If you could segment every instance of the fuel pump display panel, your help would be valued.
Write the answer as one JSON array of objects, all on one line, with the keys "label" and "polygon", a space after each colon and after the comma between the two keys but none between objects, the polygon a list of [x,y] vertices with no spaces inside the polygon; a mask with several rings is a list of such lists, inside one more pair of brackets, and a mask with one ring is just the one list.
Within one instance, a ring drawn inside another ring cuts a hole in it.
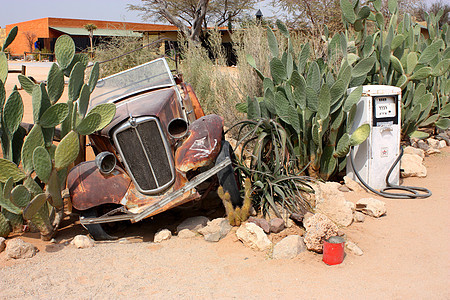
[{"label": "fuel pump display panel", "polygon": [[376,97],[375,100],[375,116],[376,118],[380,118],[395,117],[396,113],[396,102],[393,96],[387,96],[383,97]]},{"label": "fuel pump display panel", "polygon": [[382,126],[389,125],[398,124],[398,99],[396,95],[385,95],[381,96],[375,96],[372,98],[373,120],[373,126]]}]

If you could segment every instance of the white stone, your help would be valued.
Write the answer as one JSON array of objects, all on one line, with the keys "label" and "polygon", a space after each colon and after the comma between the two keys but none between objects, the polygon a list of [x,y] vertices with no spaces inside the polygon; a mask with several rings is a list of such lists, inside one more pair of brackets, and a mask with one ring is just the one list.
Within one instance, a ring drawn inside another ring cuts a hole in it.
[{"label": "white stone", "polygon": [[262,228],[257,225],[253,223],[248,222],[240,226],[236,232],[236,235],[246,246],[256,250],[263,251],[268,250],[272,245],[272,243],[264,232]]},{"label": "white stone", "polygon": [[186,239],[192,238],[196,236],[196,235],[197,234],[192,231],[188,229],[182,229],[179,233],[178,231],[178,235],[177,235],[179,238]]},{"label": "white stone", "polygon": [[207,217],[203,216],[197,216],[195,217],[187,218],[181,223],[177,226],[177,232],[179,232],[184,229],[188,229],[192,231],[197,232],[197,231],[205,226],[209,220]]},{"label": "white stone", "polygon": [[437,148],[441,149],[446,147],[447,145],[446,141],[444,140],[440,140],[439,143],[439,147]]},{"label": "white stone", "polygon": [[379,217],[385,214],[386,212],[385,202],[382,201],[374,198],[361,198],[356,204],[356,210],[373,217]]},{"label": "white stone", "polygon": [[438,149],[439,147],[439,141],[433,138],[428,138],[427,141],[428,145],[433,148]]},{"label": "white stone", "polygon": [[228,234],[232,227],[227,219],[223,218],[218,218],[208,222],[206,227],[199,229],[198,232],[203,235],[205,240],[208,241],[213,242],[217,242]]},{"label": "white stone", "polygon": [[319,182],[313,186],[315,191],[316,201],[316,210],[324,214],[329,217],[332,221],[341,226],[349,226],[353,220],[353,216],[352,203],[348,203],[343,193],[339,190],[340,184],[336,182],[327,182],[325,183]]},{"label": "white stone", "polygon": [[162,241],[169,240],[172,236],[172,234],[170,230],[166,229],[162,229],[155,234],[154,239],[154,243],[161,243]]},{"label": "white stone", "polygon": [[421,149],[409,146],[405,148],[404,149],[404,154],[414,154],[418,155],[422,158],[426,157],[425,156],[425,151]]},{"label": "white stone", "polygon": [[306,246],[303,239],[300,235],[289,235],[283,239],[274,246],[272,257],[275,259],[292,259],[302,252],[306,251]]},{"label": "white stone", "polygon": [[94,242],[90,237],[83,235],[78,235],[74,237],[74,238],[71,242],[71,244],[80,249],[89,248],[93,247],[94,246]]},{"label": "white stone", "polygon": [[304,241],[308,250],[314,251],[322,254],[323,248],[323,242],[330,237],[338,234],[338,227],[326,216],[320,213],[317,213],[312,216],[307,218],[305,217],[303,224],[306,230],[304,237]]},{"label": "white stone", "polygon": [[25,242],[21,239],[20,238],[16,238],[8,241],[5,252],[7,257],[15,259],[24,259],[33,257],[38,251],[38,249],[33,245],[29,243]]},{"label": "white stone", "polygon": [[355,255],[359,256],[363,255],[363,251],[362,250],[358,245],[353,242],[349,241],[348,240],[345,244],[346,248],[352,253]]},{"label": "white stone", "polygon": [[358,192],[365,192],[364,188],[357,182],[355,181],[351,178],[347,176],[344,176],[343,180],[344,178],[345,185],[353,191]]},{"label": "white stone", "polygon": [[354,222],[364,222],[365,220],[365,215],[363,213],[356,211],[354,213]]},{"label": "white stone", "polygon": [[431,148],[429,149],[425,152],[428,156],[429,155],[438,153],[442,153],[441,152],[439,149],[433,148]]},{"label": "white stone", "polygon": [[401,159],[400,166],[402,170],[401,175],[403,177],[426,177],[427,173],[427,169],[426,168],[423,164],[423,158],[418,155],[414,154],[404,154]]}]

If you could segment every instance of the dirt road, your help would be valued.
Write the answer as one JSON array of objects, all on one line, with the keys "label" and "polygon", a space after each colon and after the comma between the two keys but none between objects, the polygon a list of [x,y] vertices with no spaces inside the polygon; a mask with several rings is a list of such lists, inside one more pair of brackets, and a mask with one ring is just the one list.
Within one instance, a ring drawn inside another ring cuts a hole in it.
[{"label": "dirt road", "polygon": [[[293,260],[271,260],[263,253],[250,250],[237,241],[233,232],[218,243],[207,243],[200,237],[189,240],[174,237],[170,240],[159,244],[152,243],[152,236],[157,229],[164,227],[172,229],[181,221],[176,213],[168,213],[121,231],[129,237],[134,237],[135,243],[98,243],[92,248],[79,250],[65,243],[79,233],[85,234],[84,228],[67,217],[55,244],[41,242],[36,234],[26,234],[25,239],[39,247],[40,252],[31,259],[13,261],[6,260],[4,252],[0,254],[0,298],[73,298],[77,299],[100,298],[192,298],[209,299],[224,298],[347,299],[351,298],[374,299],[449,299],[450,265],[450,199],[449,194],[450,170],[450,150],[448,146],[443,152],[424,159],[429,173],[425,179],[409,178],[404,181],[406,185],[424,186],[432,190],[434,196],[420,200],[398,200],[386,199],[387,215],[378,219],[367,217],[365,222],[353,224],[344,230],[348,238],[358,244],[364,252],[363,256],[348,254],[341,265],[327,266],[321,260],[321,255],[309,252],[301,254]],[[354,201],[371,195],[364,193],[358,194],[346,193],[348,200]]]}]

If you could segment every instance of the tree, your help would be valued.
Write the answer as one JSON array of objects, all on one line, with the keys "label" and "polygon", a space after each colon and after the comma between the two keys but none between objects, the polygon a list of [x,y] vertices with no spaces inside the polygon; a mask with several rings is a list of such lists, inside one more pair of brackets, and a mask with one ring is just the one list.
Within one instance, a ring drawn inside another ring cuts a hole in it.
[{"label": "tree", "polygon": [[450,12],[450,5],[445,3],[441,0],[438,1],[433,3],[432,3],[430,7],[429,7],[423,3],[417,7],[417,8],[414,13],[414,16],[420,21],[425,21],[425,13],[432,13],[436,15],[438,14],[441,9],[443,12],[441,18],[440,16],[439,25],[441,27],[445,24],[449,24],[450,22],[449,16]]},{"label": "tree", "polygon": [[236,17],[253,8],[258,1],[256,0],[164,0],[141,0],[143,5],[128,5],[128,9],[142,12],[141,14],[144,20],[161,21],[166,21],[180,29],[190,40],[199,41],[202,34],[207,28],[209,24],[217,26],[222,26]]},{"label": "tree", "polygon": [[90,23],[86,24],[85,23],[84,28],[89,32],[90,44],[90,53],[92,59],[93,53],[93,33],[97,28],[98,27],[94,24]]},{"label": "tree", "polygon": [[33,52],[33,48],[36,37],[37,37],[35,33],[30,31],[27,31],[23,32],[23,34],[25,36],[27,43],[27,44],[29,48],[29,52]]}]

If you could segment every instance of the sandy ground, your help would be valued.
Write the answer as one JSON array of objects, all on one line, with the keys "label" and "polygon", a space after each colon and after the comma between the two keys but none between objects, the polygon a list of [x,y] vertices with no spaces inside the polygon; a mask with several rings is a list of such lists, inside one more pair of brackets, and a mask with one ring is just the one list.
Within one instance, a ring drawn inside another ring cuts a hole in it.
[{"label": "sandy ground", "polygon": [[[347,253],[343,263],[336,266],[328,266],[321,261],[323,256],[309,252],[303,253],[293,260],[271,260],[263,253],[250,250],[237,241],[233,232],[218,243],[207,243],[200,237],[189,240],[174,238],[160,244],[152,243],[153,234],[160,228],[174,229],[182,220],[178,211],[169,212],[118,231],[119,235],[128,238],[129,243],[96,243],[94,248],[78,250],[67,244],[76,234],[86,234],[74,216],[65,218],[55,244],[40,241],[38,235],[27,233],[21,237],[35,245],[41,250],[34,258],[22,260],[7,260],[4,253],[0,253],[0,298],[6,299],[17,298],[73,298],[77,299],[104,298],[198,298],[202,299],[223,298],[268,298],[347,299],[351,298],[374,299],[449,299],[450,265],[450,208],[448,192],[450,177],[450,151],[448,147],[441,152],[425,159],[429,174],[426,178],[407,178],[403,185],[424,186],[432,190],[434,196],[420,200],[402,200],[382,199],[387,204],[387,215],[377,219],[366,217],[366,222],[353,224],[344,230],[348,239],[357,243],[364,251],[364,256],[357,256]],[[37,80],[46,78],[46,69],[37,64],[28,67],[28,75],[33,75]],[[346,193],[347,199],[354,202],[363,197],[377,197],[364,193]],[[24,97],[26,105],[26,118],[30,116],[29,97]],[[15,74],[10,74],[7,87],[11,89]]]}]

